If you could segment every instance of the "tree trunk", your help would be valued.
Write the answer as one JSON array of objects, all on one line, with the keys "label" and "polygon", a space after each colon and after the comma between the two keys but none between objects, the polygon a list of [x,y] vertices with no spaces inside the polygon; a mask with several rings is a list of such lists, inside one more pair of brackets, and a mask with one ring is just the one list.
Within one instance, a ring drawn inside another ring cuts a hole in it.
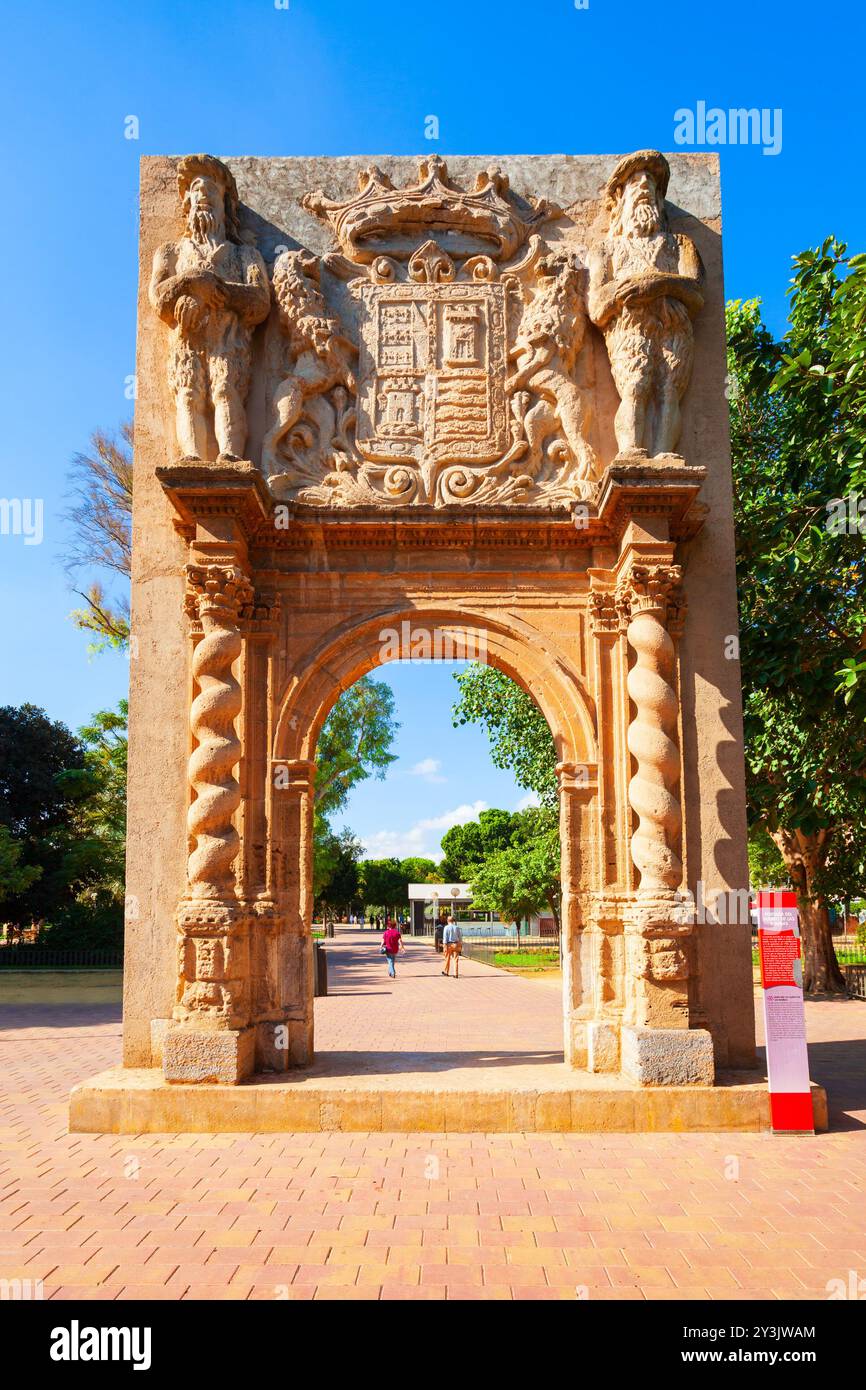
[{"label": "tree trunk", "polygon": [[827,903],[814,887],[815,876],[825,863],[830,841],[830,830],[823,830],[807,834],[800,830],[789,831],[780,829],[771,834],[780,851],[797,894],[802,938],[804,992],[809,995],[847,995],[846,983],[838,963],[832,937]]}]

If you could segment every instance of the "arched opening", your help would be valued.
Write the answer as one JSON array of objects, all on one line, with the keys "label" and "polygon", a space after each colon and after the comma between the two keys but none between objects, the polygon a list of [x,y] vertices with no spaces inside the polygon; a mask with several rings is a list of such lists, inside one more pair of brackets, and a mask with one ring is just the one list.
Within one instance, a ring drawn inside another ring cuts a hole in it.
[{"label": "arched opening", "polygon": [[[562,895],[561,912],[562,1002],[545,986],[545,1015],[555,1020],[555,1035],[548,1026],[536,1048],[525,1031],[516,1030],[516,1046],[508,1046],[509,1009],[514,1014],[514,1000],[504,1001],[496,1027],[486,1041],[474,1030],[471,1044],[462,1050],[463,1064],[521,1065],[535,1061],[562,1062],[564,1017],[564,1055],[570,1060],[570,1021],[580,1013],[585,993],[580,961],[582,918],[580,884],[588,880],[587,852],[592,843],[596,793],[596,743],[591,704],[578,674],[555,644],[510,615],[507,622],[471,613],[416,608],[377,615],[332,631],[310,651],[304,665],[291,676],[277,705],[273,751],[274,770],[286,769],[282,788],[277,777],[272,777],[272,851],[275,861],[274,884],[299,948],[312,956],[315,765],[318,738],[338,698],[363,677],[397,660],[416,669],[426,662],[478,660],[497,669],[529,695],[547,722],[556,752],[559,781],[559,823]],[[376,937],[365,944],[358,938],[342,953],[344,983],[337,991],[361,996],[372,980],[384,974]],[[319,1067],[332,1055],[334,1068],[358,1069],[369,1064],[370,1034],[357,1022],[362,1015],[355,1013],[353,1049],[334,1049],[330,1028],[323,1050],[310,1022],[307,1044]],[[446,1050],[438,1057],[434,1030],[421,1028],[409,1033],[391,1061],[391,1070],[415,1064],[432,1072],[455,1063]],[[441,959],[425,939],[425,955],[412,952],[428,985],[441,980]],[[578,833],[575,818],[575,790],[585,813],[583,833]],[[451,1017],[453,1000],[439,999],[445,1022]],[[514,984],[514,977],[490,970],[504,982]]]}]

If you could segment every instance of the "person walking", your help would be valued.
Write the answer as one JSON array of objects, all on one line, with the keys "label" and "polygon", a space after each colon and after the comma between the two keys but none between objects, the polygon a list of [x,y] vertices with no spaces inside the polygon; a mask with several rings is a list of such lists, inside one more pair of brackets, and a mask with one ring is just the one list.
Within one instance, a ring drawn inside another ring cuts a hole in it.
[{"label": "person walking", "polygon": [[388,972],[391,979],[396,977],[395,963],[396,957],[403,944],[402,934],[397,926],[388,925],[383,933],[382,942],[382,953],[386,955],[388,962]]},{"label": "person walking", "polygon": [[444,925],[443,942],[445,958],[445,967],[441,974],[448,976],[450,972],[450,965],[453,957],[455,965],[454,978],[459,978],[459,960],[462,953],[462,930],[456,922],[450,919]]}]

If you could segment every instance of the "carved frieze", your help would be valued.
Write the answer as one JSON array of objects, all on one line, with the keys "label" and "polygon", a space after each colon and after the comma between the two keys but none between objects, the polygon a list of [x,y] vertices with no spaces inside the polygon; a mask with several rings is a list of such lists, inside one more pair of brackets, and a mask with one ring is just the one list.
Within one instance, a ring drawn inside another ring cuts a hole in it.
[{"label": "carved frieze", "polygon": [[[179,451],[187,460],[238,459],[247,447],[246,400],[256,362],[258,420],[252,452],[276,500],[318,509],[495,508],[561,511],[596,500],[598,482],[612,453],[596,403],[605,350],[619,400],[614,426],[619,455],[669,462],[680,434],[680,406],[693,365],[692,320],[702,304],[700,256],[689,237],[668,227],[665,198],[670,169],[659,151],[641,151],[620,161],[607,182],[604,201],[575,216],[542,199],[518,195],[501,169],[485,168],[459,187],[440,158],[421,159],[416,180],[399,188],[375,165],[360,171],[357,193],[340,199],[309,191],[299,201],[326,229],[333,248],[317,256],[297,243],[278,243],[270,283],[252,231],[240,231],[238,193],[231,170],[211,156],[188,156],[178,162],[178,184],[185,227],[179,240],[163,244],[155,256],[149,294],[153,307],[170,329],[167,364]],[[252,350],[254,329],[268,317],[261,353]]]}]

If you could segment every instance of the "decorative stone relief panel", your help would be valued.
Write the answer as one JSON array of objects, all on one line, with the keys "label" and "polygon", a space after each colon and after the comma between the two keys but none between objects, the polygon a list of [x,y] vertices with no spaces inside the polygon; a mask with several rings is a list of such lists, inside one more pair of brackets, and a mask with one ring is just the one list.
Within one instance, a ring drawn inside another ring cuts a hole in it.
[{"label": "decorative stone relief panel", "polygon": [[670,171],[663,155],[649,150],[620,161],[606,185],[605,198],[575,214],[542,197],[522,197],[499,168],[481,169],[461,188],[440,158],[420,159],[416,181],[399,187],[375,165],[359,171],[357,193],[340,199],[307,190],[298,201],[325,231],[332,248],[317,256],[302,245],[277,244],[269,290],[262,255],[238,229],[238,197],[233,174],[212,156],[186,157],[177,167],[184,226],[182,238],[161,247],[154,258],[150,302],[172,332],[167,355],[179,450],[185,458],[237,458],[245,449],[253,329],[268,316],[261,363],[261,469],[277,499],[315,508],[493,507],[561,511],[592,502],[611,449],[599,447],[597,361],[606,352],[620,400],[615,437],[621,454],[669,455],[678,442],[680,405],[692,369],[692,319],[702,304],[700,258],[690,238],[668,229],[664,198]]}]

